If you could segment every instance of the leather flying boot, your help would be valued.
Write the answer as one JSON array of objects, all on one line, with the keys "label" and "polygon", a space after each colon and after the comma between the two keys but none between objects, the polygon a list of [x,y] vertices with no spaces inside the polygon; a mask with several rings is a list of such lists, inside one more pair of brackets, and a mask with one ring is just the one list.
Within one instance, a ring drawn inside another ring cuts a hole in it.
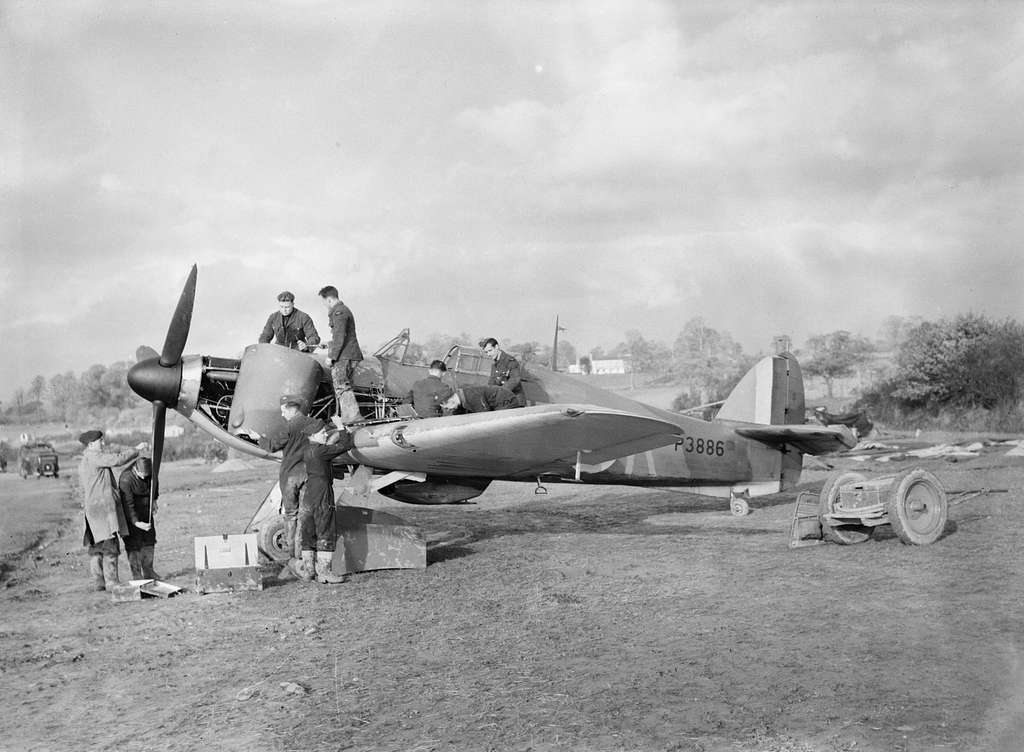
[{"label": "leather flying boot", "polygon": [[333,552],[327,551],[318,551],[316,554],[316,578],[319,583],[326,584],[340,584],[348,581],[347,575],[340,575],[336,574],[331,571],[331,565],[333,557]]},{"label": "leather flying boot", "polygon": [[362,416],[355,396],[352,390],[349,389],[342,392],[339,396],[340,403],[338,412],[344,424],[349,425],[356,423],[362,420]]}]

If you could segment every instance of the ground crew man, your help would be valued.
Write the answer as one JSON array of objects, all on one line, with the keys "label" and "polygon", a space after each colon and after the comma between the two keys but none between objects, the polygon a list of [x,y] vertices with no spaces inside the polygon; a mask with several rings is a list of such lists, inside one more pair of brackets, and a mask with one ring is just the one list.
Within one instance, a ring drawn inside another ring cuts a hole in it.
[{"label": "ground crew man", "polygon": [[247,434],[258,440],[260,446],[269,451],[282,451],[279,480],[282,497],[281,509],[285,519],[285,547],[294,561],[289,564],[294,570],[298,565],[298,543],[301,532],[297,530],[307,477],[303,456],[308,444],[308,437],[325,426],[322,420],[307,416],[305,402],[300,396],[286,395],[281,398],[280,412],[286,424],[271,436],[261,436],[250,429]]},{"label": "ground crew man", "polygon": [[332,332],[332,339],[328,347],[327,361],[331,371],[336,400],[336,412],[346,425],[359,421],[362,417],[351,385],[354,368],[364,358],[357,339],[354,318],[350,309],[340,300],[337,288],[333,286],[325,286],[318,292],[327,308]]},{"label": "ground crew man", "polygon": [[131,449],[118,453],[104,452],[102,442],[103,432],[95,429],[80,434],[79,440],[85,448],[78,468],[80,485],[82,490],[85,522],[83,544],[89,548],[90,568],[95,590],[111,590],[119,583],[118,570],[118,558],[121,552],[117,534],[127,535],[128,528],[114,480],[112,468],[123,465],[135,459],[141,450],[147,446],[144,442]]},{"label": "ground crew man", "polygon": [[346,430],[336,431],[322,428],[309,436],[303,458],[308,477],[302,514],[308,518],[301,525],[301,552],[302,562],[298,571],[300,578],[308,581],[314,579],[323,584],[336,584],[348,580],[345,576],[335,574],[330,570],[338,538],[335,529],[335,499],[333,491],[333,479],[332,460],[355,446],[351,436]]},{"label": "ground crew man", "polygon": [[441,403],[453,393],[453,388],[442,380],[447,369],[444,362],[440,360],[435,360],[430,363],[428,371],[428,376],[414,383],[407,400],[411,401],[416,412],[421,417],[437,417],[442,414]]},{"label": "ground crew man", "polygon": [[283,291],[277,296],[279,311],[270,315],[259,338],[259,343],[268,343],[272,341],[279,345],[302,351],[313,350],[321,341],[311,317],[304,312],[294,307],[294,295],[288,291]]},{"label": "ground crew man", "polygon": [[496,340],[492,337],[480,341],[479,345],[494,362],[488,384],[504,387],[515,394],[517,401],[517,406],[526,406],[526,400],[523,391],[521,368],[519,362],[512,356],[499,348]]},{"label": "ground crew man", "polygon": [[482,385],[478,386],[468,386],[459,388],[451,395],[442,402],[441,406],[446,413],[452,413],[458,411],[470,413],[510,409],[520,407],[518,400],[514,393],[504,387],[491,385]]},{"label": "ground crew man", "polygon": [[156,540],[155,519],[157,508],[156,498],[158,494],[154,494],[150,509],[150,499],[152,465],[151,460],[140,456],[132,466],[124,470],[119,477],[118,486],[122,508],[128,525],[129,534],[122,536],[133,579],[160,579],[153,566]]}]

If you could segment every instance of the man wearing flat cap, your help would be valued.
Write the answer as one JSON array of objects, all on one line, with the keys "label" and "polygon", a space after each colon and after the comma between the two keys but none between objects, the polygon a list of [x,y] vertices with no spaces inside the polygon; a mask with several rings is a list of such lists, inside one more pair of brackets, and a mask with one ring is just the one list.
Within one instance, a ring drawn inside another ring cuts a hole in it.
[{"label": "man wearing flat cap", "polygon": [[103,432],[95,429],[80,434],[79,441],[85,446],[78,469],[80,485],[82,490],[85,521],[83,544],[89,548],[90,566],[94,588],[98,590],[111,590],[119,583],[118,570],[118,558],[121,552],[117,534],[125,535],[129,532],[121,504],[112,469],[134,460],[147,445],[144,441],[132,449],[117,453],[105,452],[102,442]]},{"label": "man wearing flat cap", "polygon": [[298,544],[302,531],[298,529],[301,507],[304,499],[307,476],[303,455],[309,443],[308,437],[326,426],[322,420],[308,416],[306,401],[299,395],[283,395],[280,400],[280,410],[285,422],[282,427],[267,437],[250,430],[246,433],[258,441],[261,447],[272,452],[280,450],[282,454],[279,477],[280,488],[282,496],[281,510],[285,520],[285,545],[293,560],[290,564],[292,570],[298,572],[299,560]]},{"label": "man wearing flat cap", "polygon": [[294,295],[289,291],[283,291],[277,297],[279,310],[270,315],[259,338],[259,343],[273,343],[301,351],[312,351],[321,341],[311,317],[294,306]]}]

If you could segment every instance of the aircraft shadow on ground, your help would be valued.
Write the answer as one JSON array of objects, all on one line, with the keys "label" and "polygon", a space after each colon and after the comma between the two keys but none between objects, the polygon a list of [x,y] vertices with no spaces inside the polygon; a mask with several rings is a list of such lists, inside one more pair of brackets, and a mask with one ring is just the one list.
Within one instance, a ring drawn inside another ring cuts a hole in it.
[{"label": "aircraft shadow on ground", "polygon": [[[461,510],[457,507],[450,508],[445,515],[444,525],[456,525],[468,531],[468,539],[453,545],[428,548],[428,564],[475,554],[467,545],[473,542],[513,535],[550,534],[608,534],[653,536],[692,535],[724,533],[738,535],[778,535],[778,527],[767,528],[757,524],[757,517],[732,518],[727,500],[688,495],[684,502],[676,495],[655,493],[623,501],[615,494],[609,493],[588,501],[562,504],[543,501],[531,502],[513,509],[485,509]],[[758,509],[794,503],[792,495],[780,495],[780,498],[758,499],[750,503],[755,516]],[[428,529],[437,525],[438,521],[427,514],[406,514],[413,523]],[[681,515],[682,523],[653,525],[645,520],[651,517],[666,514]],[[696,516],[714,514],[717,521],[713,524],[702,524]],[[693,525],[685,523],[685,515],[694,515]]]}]

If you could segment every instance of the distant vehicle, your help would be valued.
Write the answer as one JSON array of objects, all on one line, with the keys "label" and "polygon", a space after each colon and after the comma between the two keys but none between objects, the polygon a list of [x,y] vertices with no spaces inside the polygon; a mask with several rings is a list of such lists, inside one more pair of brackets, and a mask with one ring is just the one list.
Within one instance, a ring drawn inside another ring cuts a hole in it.
[{"label": "distant vehicle", "polygon": [[19,474],[22,478],[50,476],[55,478],[59,477],[59,456],[51,444],[40,441],[35,441],[21,445],[19,451]]}]

